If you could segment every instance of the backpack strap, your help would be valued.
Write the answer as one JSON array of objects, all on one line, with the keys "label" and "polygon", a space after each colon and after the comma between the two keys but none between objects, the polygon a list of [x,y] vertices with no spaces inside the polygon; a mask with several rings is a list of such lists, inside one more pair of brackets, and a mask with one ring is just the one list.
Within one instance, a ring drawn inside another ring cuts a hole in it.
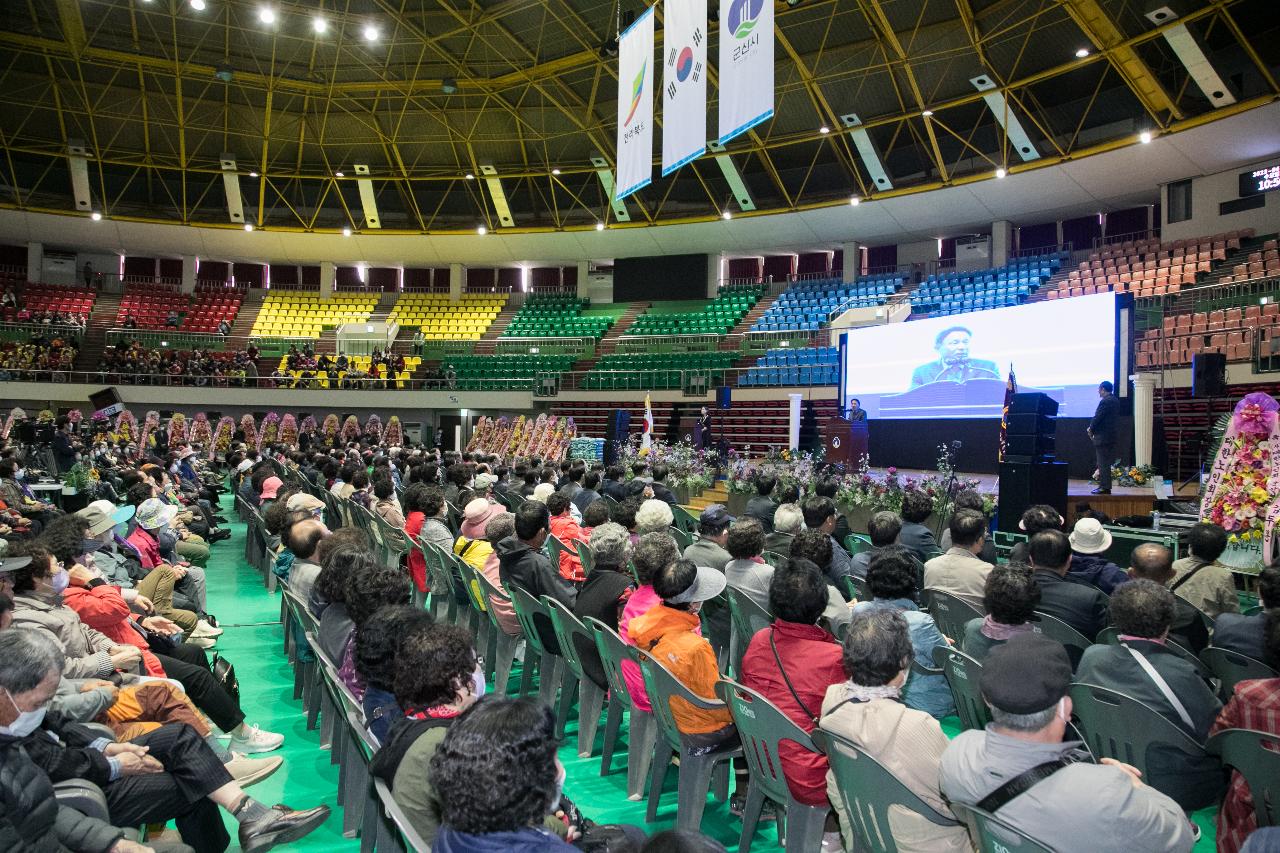
[{"label": "backpack strap", "polygon": [[791,695],[805,715],[810,719],[815,727],[819,724],[820,718],[811,711],[798,694],[788,676],[780,658],[776,645],[773,628],[770,627],[770,646],[780,673]]},{"label": "backpack strap", "polygon": [[975,805],[987,813],[994,813],[1009,802],[1051,776],[1058,771],[1074,762],[1066,758],[1059,758],[1033,767],[1010,779],[990,793]]}]

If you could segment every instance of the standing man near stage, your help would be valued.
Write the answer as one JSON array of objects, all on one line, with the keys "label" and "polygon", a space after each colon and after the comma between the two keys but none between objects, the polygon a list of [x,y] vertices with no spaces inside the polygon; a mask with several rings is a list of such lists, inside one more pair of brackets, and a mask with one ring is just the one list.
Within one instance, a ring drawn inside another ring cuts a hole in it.
[{"label": "standing man near stage", "polygon": [[704,405],[701,408],[698,423],[701,440],[701,447],[709,449],[716,447],[712,435],[713,419],[708,407]]},{"label": "standing man near stage", "polygon": [[862,409],[858,398],[851,398],[849,402],[848,420],[853,421],[867,421],[867,412]]},{"label": "standing man near stage", "polygon": [[1110,494],[1112,490],[1112,464],[1114,460],[1118,434],[1119,411],[1120,401],[1113,395],[1113,384],[1109,381],[1102,381],[1098,387],[1100,400],[1094,415],[1086,432],[1094,445],[1098,474],[1099,487],[1092,494]]}]

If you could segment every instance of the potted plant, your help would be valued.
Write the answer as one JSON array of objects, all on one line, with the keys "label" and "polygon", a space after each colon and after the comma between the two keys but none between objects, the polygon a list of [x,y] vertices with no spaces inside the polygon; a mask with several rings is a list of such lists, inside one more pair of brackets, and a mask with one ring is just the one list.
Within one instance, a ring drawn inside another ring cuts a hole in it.
[{"label": "potted plant", "polygon": [[89,496],[88,493],[93,483],[93,479],[89,468],[80,463],[76,463],[62,475],[62,508],[68,512],[74,512],[87,506]]}]

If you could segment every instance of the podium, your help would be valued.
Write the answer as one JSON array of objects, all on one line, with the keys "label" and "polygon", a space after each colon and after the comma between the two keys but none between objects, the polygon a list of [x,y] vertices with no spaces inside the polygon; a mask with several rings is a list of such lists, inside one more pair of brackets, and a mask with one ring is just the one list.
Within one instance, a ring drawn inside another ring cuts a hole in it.
[{"label": "podium", "polygon": [[869,428],[866,420],[853,421],[837,416],[829,419],[823,433],[823,442],[826,462],[848,465],[857,465],[862,457],[869,454]]}]

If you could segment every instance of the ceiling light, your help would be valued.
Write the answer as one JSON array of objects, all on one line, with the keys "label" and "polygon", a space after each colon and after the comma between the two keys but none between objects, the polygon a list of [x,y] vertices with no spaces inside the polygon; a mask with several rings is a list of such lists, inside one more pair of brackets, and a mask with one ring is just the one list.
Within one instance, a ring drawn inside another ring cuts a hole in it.
[{"label": "ceiling light", "polygon": [[732,217],[732,212],[726,209],[722,213],[722,218],[725,220],[730,220]]},{"label": "ceiling light", "polygon": [[934,115],[933,111],[929,109],[922,110],[922,117],[930,117]]},{"label": "ceiling light", "polygon": [[458,87],[456,78],[447,77],[442,80],[441,89],[442,93],[446,95],[452,95],[457,93]]},{"label": "ceiling light", "polygon": [[344,227],[342,230],[342,235],[345,237],[349,237],[352,233],[352,229],[349,227]]},{"label": "ceiling light", "polygon": [[326,18],[316,16],[312,23],[313,31],[318,34],[322,34],[326,33],[328,27]]},{"label": "ceiling light", "polygon": [[481,224],[477,229],[477,233],[482,236],[487,235],[487,227]]},{"label": "ceiling light", "polygon": [[371,24],[365,26],[363,30],[363,36],[366,41],[371,43],[377,41],[379,37],[379,31],[377,27]]},{"label": "ceiling light", "polygon": [[103,218],[101,212],[95,211],[91,213],[91,219],[94,221],[99,221]]},{"label": "ceiling light", "polygon": [[346,174],[342,171],[337,171],[333,174],[338,178],[343,178]]},{"label": "ceiling light", "polygon": [[257,178],[259,177],[259,173],[255,171],[251,171],[248,176],[252,178]]},{"label": "ceiling light", "polygon": [[469,172],[465,174],[465,178],[468,180],[474,180],[475,175]]},{"label": "ceiling light", "polygon": [[819,132],[824,135],[829,134],[830,128],[826,125],[820,126]]},{"label": "ceiling light", "polygon": [[270,25],[274,23],[276,19],[276,13],[271,7],[261,7],[258,13],[258,17],[261,23]]},{"label": "ceiling light", "polygon": [[203,11],[206,7],[205,0],[190,0],[190,4],[191,8],[197,11]]},{"label": "ceiling light", "polygon": [[1151,142],[1153,137],[1150,131],[1143,130],[1139,135],[1139,141],[1143,144],[1147,144]]},{"label": "ceiling light", "polygon": [[995,174],[996,179],[1003,179],[1007,174],[1006,170],[1002,167],[996,169]]},{"label": "ceiling light", "polygon": [[860,197],[855,195],[851,197],[850,201],[850,205],[857,207],[860,203]]},{"label": "ceiling light", "polygon": [[554,176],[558,176],[561,174],[561,170],[557,168],[553,168],[550,173]]},{"label": "ceiling light", "polygon": [[244,228],[245,232],[254,232],[254,225],[251,223],[245,223]]},{"label": "ceiling light", "polygon": [[597,231],[601,231],[605,230],[606,225],[602,222],[597,222],[595,226]]},{"label": "ceiling light", "polygon": [[1075,51],[1075,56],[1078,58],[1085,58],[1089,56],[1090,52],[1087,48],[1081,47]]}]

